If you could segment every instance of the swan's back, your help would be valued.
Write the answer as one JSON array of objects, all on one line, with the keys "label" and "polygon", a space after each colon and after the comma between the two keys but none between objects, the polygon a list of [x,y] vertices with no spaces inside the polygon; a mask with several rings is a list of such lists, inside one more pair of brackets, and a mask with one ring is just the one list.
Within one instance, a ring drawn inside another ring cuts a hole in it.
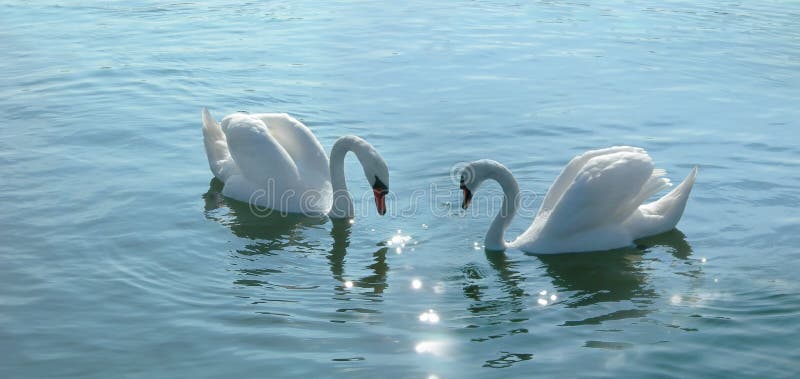
[{"label": "swan's back", "polygon": [[305,186],[311,189],[320,189],[330,186],[329,160],[325,151],[321,144],[309,128],[296,119],[284,113],[264,113],[251,115],[265,123],[271,135],[291,157],[297,168],[299,175]]},{"label": "swan's back", "polygon": [[596,157],[607,155],[619,152],[625,152],[644,153],[644,149],[627,146],[615,146],[609,148],[593,150],[584,153],[575,157],[567,164],[548,191],[538,213],[549,213],[554,207],[564,193],[574,181],[577,176],[587,163],[590,160]]},{"label": "swan's back", "polygon": [[295,213],[324,214],[330,210],[332,203],[332,195],[327,155],[319,142],[305,125],[285,114],[257,114],[235,113],[227,116],[218,124],[207,110],[203,109],[203,126],[204,140],[210,168],[217,178],[225,183],[223,194],[240,201],[248,202],[273,209]]},{"label": "swan's back", "polygon": [[221,129],[225,134],[228,145],[229,152],[243,176],[253,184],[264,186],[267,180],[274,180],[276,184],[290,188],[299,180],[299,174],[291,156],[278,141],[273,138],[267,126],[259,119],[243,113],[235,113],[225,117],[221,123]]},{"label": "swan's back", "polygon": [[671,230],[680,218],[694,180],[694,173],[677,188],[658,201],[643,205],[649,198],[670,185],[664,170],[655,169],[652,160],[644,149],[620,146],[606,149],[590,151],[573,159],[557,178],[544,200],[536,219],[529,229],[512,244],[526,251],[542,253],[599,250],[621,247],[631,244],[634,239]]},{"label": "swan's back", "polygon": [[650,157],[643,151],[620,151],[589,158],[577,173],[571,184],[564,192],[548,217],[547,232],[556,235],[565,236],[605,225],[622,223],[642,202],[635,203],[653,173],[653,163]]}]

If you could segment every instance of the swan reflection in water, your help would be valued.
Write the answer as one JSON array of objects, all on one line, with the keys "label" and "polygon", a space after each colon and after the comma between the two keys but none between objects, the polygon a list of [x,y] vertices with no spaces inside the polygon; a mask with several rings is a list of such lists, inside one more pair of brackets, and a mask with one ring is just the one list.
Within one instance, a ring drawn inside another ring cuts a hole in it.
[{"label": "swan reflection in water", "polygon": [[352,223],[347,220],[334,219],[332,222],[331,236],[333,240],[333,244],[331,249],[328,254],[330,269],[333,278],[343,283],[352,283],[352,286],[363,288],[371,288],[374,294],[381,294],[387,286],[387,274],[389,267],[386,261],[386,254],[389,248],[384,246],[380,248],[372,254],[373,258],[373,263],[367,266],[373,273],[356,280],[348,279],[345,274],[345,260],[350,242]]},{"label": "swan reflection in water", "polygon": [[[646,256],[649,250],[666,248],[676,259],[687,262],[693,251],[682,233],[676,229],[662,234],[637,241],[637,247],[588,253],[547,255],[535,256],[541,263],[539,267],[552,282],[552,289],[560,293],[556,296],[549,292],[538,304],[548,304],[554,301],[567,307],[576,308],[606,302],[632,301],[645,307],[659,296],[658,290],[648,285],[647,267],[649,260]],[[524,282],[526,276],[534,272],[528,269],[528,274],[520,274],[520,267],[534,262],[512,258],[514,253],[486,252],[486,259],[495,273],[496,283],[484,284],[487,274],[478,266],[471,264],[462,268],[465,279],[463,287],[464,295],[473,301],[468,307],[469,311],[475,314],[493,317],[507,318],[536,304],[525,290]],[[613,319],[643,316],[650,311],[637,309],[604,316]],[[549,289],[537,287],[534,294],[539,296]],[[584,320],[590,322],[601,320]],[[499,289],[501,294],[494,293]]]},{"label": "swan reflection in water", "polygon": [[648,250],[659,247],[669,248],[674,257],[682,260],[688,258],[693,251],[686,241],[683,233],[677,230],[672,231],[637,241],[636,247],[589,253],[549,255],[537,256],[546,274],[552,278],[553,286],[559,290],[576,292],[568,299],[564,299],[564,304],[570,307],[578,307],[608,301],[622,301],[637,298],[654,298],[657,294],[654,289],[646,287],[647,279],[645,268],[645,255]]},{"label": "swan reflection in water", "polygon": [[270,255],[288,248],[294,247],[304,250],[314,250],[320,246],[303,238],[302,230],[311,227],[319,227],[325,224],[327,218],[321,217],[311,217],[295,214],[284,214],[267,210],[262,212],[248,204],[223,197],[222,192],[223,184],[216,179],[212,179],[209,190],[203,197],[205,201],[205,217],[226,226],[238,237],[253,241],[244,248],[237,251],[241,254],[246,255],[266,254]]},{"label": "swan reflection in water", "polygon": [[[566,326],[595,325],[609,321],[644,317],[653,311],[653,300],[661,294],[650,282],[648,271],[650,263],[658,259],[647,257],[660,251],[668,252],[680,262],[685,262],[691,269],[695,269],[690,258],[692,251],[683,234],[676,229],[666,233],[635,241],[639,244],[634,248],[588,253],[548,255],[529,257],[522,256],[517,252],[500,253],[496,252],[485,252],[489,270],[483,265],[472,263],[462,267],[464,296],[470,300],[467,310],[476,316],[469,326],[472,342],[482,343],[529,332],[531,323],[536,324],[555,316],[555,325]],[[517,352],[486,360],[484,366],[502,368],[530,359],[532,355]],[[584,319],[572,320],[560,318],[575,312],[539,312],[542,305],[572,308],[585,307],[591,313],[600,312]],[[551,281],[550,288],[531,287],[532,282],[542,282],[534,277],[538,275],[542,279]],[[606,302],[614,303],[610,310],[607,306],[591,307]],[[596,340],[593,344],[587,341],[587,346],[596,346]]]},{"label": "swan reflection in water", "polygon": [[574,308],[594,305],[605,302],[622,302],[629,301],[633,303],[631,309],[619,309],[611,313],[576,321],[566,321],[564,325],[598,324],[610,320],[643,317],[650,313],[653,300],[659,297],[659,290],[648,284],[648,266],[652,260],[646,256],[651,250],[665,248],[678,260],[686,261],[692,253],[690,245],[686,242],[685,235],[675,228],[668,232],[636,241],[637,247],[581,254],[566,254],[538,256],[546,275],[550,277],[554,288],[561,292],[568,292],[568,296],[559,298],[560,303],[567,307]]},{"label": "swan reflection in water", "polygon": [[[237,236],[247,241],[244,247],[236,250],[237,254],[244,256],[277,255],[283,252],[293,252],[326,254],[331,274],[336,283],[335,288],[337,292],[352,287],[372,289],[374,294],[381,294],[387,285],[386,274],[389,268],[386,262],[386,253],[389,247],[382,247],[373,253],[373,262],[365,267],[373,273],[357,279],[348,278],[345,272],[345,259],[350,245],[352,224],[347,220],[307,216],[266,211],[262,212],[245,203],[223,197],[222,193],[223,183],[212,178],[209,190],[203,196],[205,203],[205,217],[226,226]],[[272,267],[265,269],[237,269],[237,271],[248,276],[256,274],[272,274],[281,273],[282,267]],[[326,243],[322,237],[328,221],[332,224],[330,235],[333,241],[329,250],[325,247]],[[239,279],[235,284],[252,285],[263,285],[264,281]],[[309,277],[301,274],[300,277]]]},{"label": "swan reflection in water", "polygon": [[496,283],[484,284],[487,274],[477,265],[471,263],[461,268],[465,279],[463,286],[464,295],[474,302],[467,307],[470,312],[479,315],[485,315],[514,313],[525,309],[525,304],[523,300],[526,292],[519,286],[525,279],[516,268],[520,262],[509,259],[505,253],[487,252],[485,254],[490,266],[496,273]]}]

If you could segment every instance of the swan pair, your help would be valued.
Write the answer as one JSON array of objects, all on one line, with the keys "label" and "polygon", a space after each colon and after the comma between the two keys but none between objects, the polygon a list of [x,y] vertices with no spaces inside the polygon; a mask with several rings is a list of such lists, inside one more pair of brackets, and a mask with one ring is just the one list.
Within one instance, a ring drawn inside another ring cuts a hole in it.
[{"label": "swan pair", "polygon": [[[674,228],[682,215],[697,174],[696,166],[683,182],[660,199],[644,204],[649,198],[670,185],[664,170],[655,169],[651,157],[641,148],[620,146],[586,152],[572,159],[551,186],[532,225],[513,241],[506,241],[504,235],[520,204],[518,183],[509,169],[496,161],[480,160],[468,164],[459,173],[464,209],[469,206],[474,192],[487,180],[496,180],[505,193],[501,208],[487,232],[484,244],[487,250],[503,250],[513,248],[532,253],[543,254],[605,250],[629,246],[637,239],[665,232]],[[342,136],[333,145],[329,159],[318,140],[305,125],[288,115],[271,113],[257,114],[233,113],[217,123],[205,107],[203,113],[203,130],[205,146],[210,168],[215,177],[224,183],[223,195],[241,201],[283,212],[313,215],[326,215],[332,218],[353,218],[354,206],[345,183],[343,162],[346,154],[351,151],[356,155],[372,188],[378,213],[382,215],[386,212],[385,198],[388,192],[389,177],[387,165],[375,148],[357,136]]]}]

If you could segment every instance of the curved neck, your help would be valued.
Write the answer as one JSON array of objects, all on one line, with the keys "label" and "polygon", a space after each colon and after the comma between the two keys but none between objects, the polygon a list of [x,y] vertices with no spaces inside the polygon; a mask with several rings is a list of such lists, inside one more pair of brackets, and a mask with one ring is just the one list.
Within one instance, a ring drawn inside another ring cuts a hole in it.
[{"label": "curved neck", "polygon": [[496,180],[500,185],[504,193],[503,200],[499,211],[486,234],[484,244],[486,249],[491,250],[505,250],[508,245],[504,238],[505,231],[510,224],[519,206],[519,186],[512,173],[505,167],[501,165],[496,165],[491,167],[486,174],[487,178]]},{"label": "curved neck", "polygon": [[363,167],[366,158],[371,147],[363,139],[353,136],[343,136],[336,141],[331,150],[329,163],[330,169],[331,184],[333,192],[333,200],[332,207],[329,213],[329,217],[338,218],[350,218],[354,217],[354,208],[352,199],[347,188],[344,171],[344,160],[347,153],[351,151],[355,153]]}]

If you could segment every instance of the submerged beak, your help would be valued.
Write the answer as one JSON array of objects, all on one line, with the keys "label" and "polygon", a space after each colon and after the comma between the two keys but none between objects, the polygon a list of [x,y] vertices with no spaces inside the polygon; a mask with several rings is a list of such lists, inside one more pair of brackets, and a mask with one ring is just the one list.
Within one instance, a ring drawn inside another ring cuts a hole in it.
[{"label": "submerged beak", "polygon": [[384,215],[386,212],[385,196],[388,194],[388,190],[376,187],[374,187],[373,190],[377,211],[379,215]]}]

